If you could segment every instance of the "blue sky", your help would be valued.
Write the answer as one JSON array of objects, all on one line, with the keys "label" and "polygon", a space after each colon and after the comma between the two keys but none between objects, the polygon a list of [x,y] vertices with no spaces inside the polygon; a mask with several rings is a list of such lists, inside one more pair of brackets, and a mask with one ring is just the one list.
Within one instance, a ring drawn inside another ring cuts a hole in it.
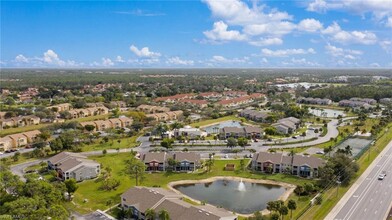
[{"label": "blue sky", "polygon": [[174,67],[192,68],[201,67],[314,67],[318,68],[353,67],[392,67],[392,0],[315,0],[303,1],[255,0],[251,1],[239,0],[218,0],[187,1],[9,1],[1,1],[1,48],[0,61],[1,67],[113,68]]}]

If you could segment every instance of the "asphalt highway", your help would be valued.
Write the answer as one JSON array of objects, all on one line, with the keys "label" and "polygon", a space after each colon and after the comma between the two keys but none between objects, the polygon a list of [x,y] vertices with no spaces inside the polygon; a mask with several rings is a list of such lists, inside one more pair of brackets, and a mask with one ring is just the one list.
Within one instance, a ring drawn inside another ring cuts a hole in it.
[{"label": "asphalt highway", "polygon": [[[325,219],[329,220],[384,220],[389,213],[392,200],[392,140],[380,154],[378,158],[377,158],[357,181]],[[386,177],[382,180],[378,180],[379,173],[386,172]]]}]

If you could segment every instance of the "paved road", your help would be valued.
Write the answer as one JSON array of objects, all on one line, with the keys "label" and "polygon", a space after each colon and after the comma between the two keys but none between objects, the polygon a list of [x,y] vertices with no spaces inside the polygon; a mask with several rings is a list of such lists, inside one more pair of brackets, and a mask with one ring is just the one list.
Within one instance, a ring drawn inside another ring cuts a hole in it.
[{"label": "paved road", "polygon": [[[350,220],[348,219],[357,220],[384,220],[389,212],[392,201],[392,140],[371,165],[355,183],[330,213],[326,218],[326,220]],[[388,173],[384,180],[378,180],[378,175],[385,170]]]},{"label": "paved road", "polygon": [[[2,158],[9,157],[13,156],[16,152],[13,152],[9,153],[5,153],[0,155],[0,159]],[[30,149],[19,149],[19,151],[17,152],[23,153],[30,152],[34,150],[33,148],[28,148]]]},{"label": "paved road", "polygon": [[40,163],[44,159],[39,159],[32,161],[23,163],[16,165],[11,166],[10,169],[13,174],[17,175],[22,179],[20,180],[25,181],[24,175],[24,171],[27,167],[35,165]]}]

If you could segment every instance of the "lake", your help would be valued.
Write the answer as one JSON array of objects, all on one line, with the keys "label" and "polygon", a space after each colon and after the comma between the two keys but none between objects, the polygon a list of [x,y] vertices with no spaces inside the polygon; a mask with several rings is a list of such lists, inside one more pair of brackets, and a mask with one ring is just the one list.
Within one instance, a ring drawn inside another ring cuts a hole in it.
[{"label": "lake", "polygon": [[260,211],[266,208],[267,202],[276,200],[287,190],[283,187],[278,185],[274,185],[258,183],[254,183],[243,181],[222,179],[207,183],[202,183],[179,185],[174,186],[175,189],[188,196],[197,200],[206,202],[213,205],[222,207],[228,210],[243,214],[250,214],[256,211]]}]

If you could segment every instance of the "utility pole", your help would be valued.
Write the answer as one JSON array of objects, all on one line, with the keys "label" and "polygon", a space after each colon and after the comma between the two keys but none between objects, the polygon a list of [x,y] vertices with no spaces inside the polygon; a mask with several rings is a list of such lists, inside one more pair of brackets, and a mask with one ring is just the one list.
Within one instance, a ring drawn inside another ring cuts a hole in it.
[{"label": "utility pole", "polygon": [[341,182],[339,181],[340,177],[341,176],[338,176],[338,180],[336,181],[337,185],[336,197],[338,197],[339,185],[340,187]]}]

